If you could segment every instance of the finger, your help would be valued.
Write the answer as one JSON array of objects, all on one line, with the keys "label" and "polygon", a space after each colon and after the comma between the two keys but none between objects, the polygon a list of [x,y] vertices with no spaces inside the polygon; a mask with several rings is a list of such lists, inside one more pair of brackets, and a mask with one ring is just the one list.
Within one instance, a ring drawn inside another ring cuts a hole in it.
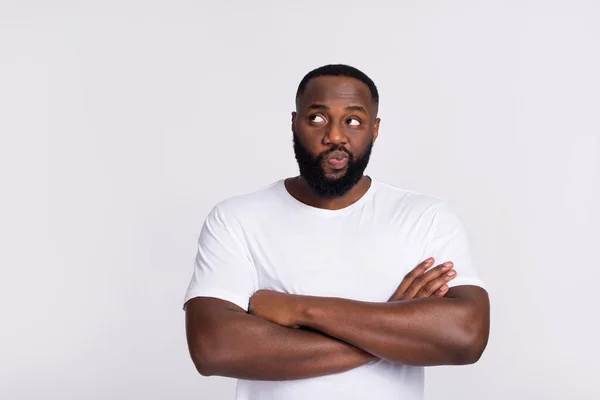
[{"label": "finger", "polygon": [[432,266],[435,260],[432,258],[428,258],[420,263],[407,274],[399,286],[397,291],[404,293],[416,278],[424,273],[428,268]]},{"label": "finger", "polygon": [[446,262],[431,269],[425,273],[415,279],[411,285],[404,294],[406,298],[414,298],[421,289],[428,284],[444,274],[450,271],[453,267],[453,262]]},{"label": "finger", "polygon": [[456,271],[450,270],[449,272],[443,273],[427,284],[423,286],[415,296],[417,298],[430,297],[434,295],[438,290],[446,285],[450,281],[456,277]]},{"label": "finger", "polygon": [[436,261],[432,258],[428,258],[419,264],[412,270],[406,275],[394,293],[391,297],[389,301],[400,298],[406,291],[417,277],[421,275]]},{"label": "finger", "polygon": [[438,297],[444,297],[446,293],[447,293],[449,289],[447,285],[443,284],[438,290],[434,292],[433,296]]}]

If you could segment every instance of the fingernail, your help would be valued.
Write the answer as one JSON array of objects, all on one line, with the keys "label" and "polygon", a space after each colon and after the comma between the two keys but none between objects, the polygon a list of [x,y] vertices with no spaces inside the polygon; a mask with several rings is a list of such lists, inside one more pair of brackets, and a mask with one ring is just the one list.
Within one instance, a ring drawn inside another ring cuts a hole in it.
[{"label": "fingernail", "polygon": [[446,275],[450,277],[454,276],[456,273],[455,271],[451,271],[446,274]]},{"label": "fingernail", "polygon": [[431,257],[427,259],[427,263],[430,264],[434,262],[434,258],[432,257]]},{"label": "fingernail", "polygon": [[447,267],[450,267],[454,264],[451,262],[445,262],[443,265]]}]

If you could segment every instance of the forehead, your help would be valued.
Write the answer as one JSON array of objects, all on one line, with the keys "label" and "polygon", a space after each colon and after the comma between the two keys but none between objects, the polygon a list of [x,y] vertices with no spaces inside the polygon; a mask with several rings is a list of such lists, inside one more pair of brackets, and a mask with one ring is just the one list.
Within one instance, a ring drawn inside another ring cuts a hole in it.
[{"label": "forehead", "polygon": [[373,105],[370,90],[367,85],[357,79],[348,77],[330,76],[320,76],[309,81],[305,88],[304,92],[299,99],[299,107],[306,107],[315,103],[333,106],[337,104],[342,105],[351,103],[363,105],[367,110]]}]

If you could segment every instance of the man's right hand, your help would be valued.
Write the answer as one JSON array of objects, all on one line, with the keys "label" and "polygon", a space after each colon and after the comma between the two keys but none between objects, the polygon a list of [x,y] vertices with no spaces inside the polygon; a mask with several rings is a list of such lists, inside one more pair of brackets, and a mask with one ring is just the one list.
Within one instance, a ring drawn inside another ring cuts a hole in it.
[{"label": "man's right hand", "polygon": [[453,262],[446,262],[428,270],[435,262],[434,258],[429,258],[421,263],[406,275],[397,289],[388,301],[396,301],[427,297],[443,297],[449,289],[446,283],[455,278],[457,273],[453,270]]}]

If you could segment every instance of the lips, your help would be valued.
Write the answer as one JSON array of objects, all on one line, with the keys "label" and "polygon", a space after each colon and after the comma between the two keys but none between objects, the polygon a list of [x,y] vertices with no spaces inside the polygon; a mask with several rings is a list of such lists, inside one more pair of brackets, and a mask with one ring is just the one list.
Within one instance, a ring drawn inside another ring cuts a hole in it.
[{"label": "lips", "polygon": [[337,150],[333,152],[326,158],[326,163],[334,169],[341,169],[345,167],[347,165],[349,158],[348,154],[346,152],[339,150]]}]

